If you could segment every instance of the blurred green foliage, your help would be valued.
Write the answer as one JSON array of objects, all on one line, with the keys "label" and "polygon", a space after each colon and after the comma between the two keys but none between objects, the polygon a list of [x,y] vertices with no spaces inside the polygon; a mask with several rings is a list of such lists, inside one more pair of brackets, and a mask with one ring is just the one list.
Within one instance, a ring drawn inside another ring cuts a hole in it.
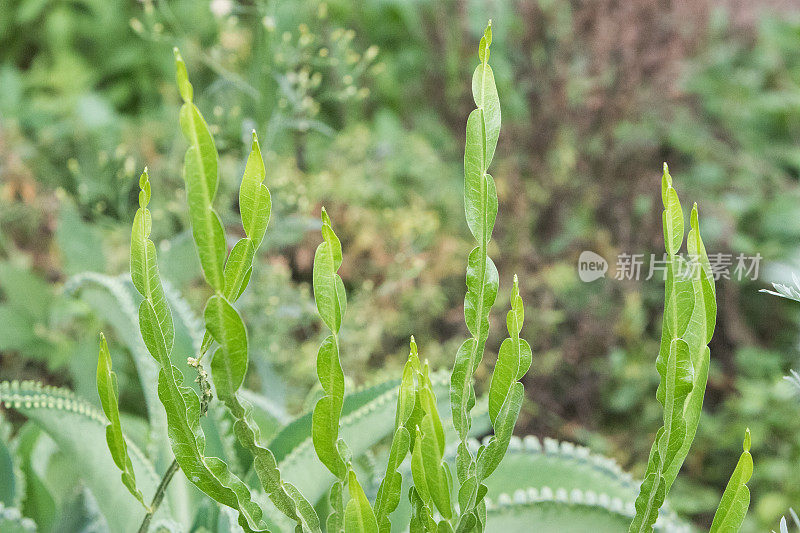
[{"label": "blurred green foliage", "polygon": [[[105,321],[87,302],[60,291],[69,276],[86,271],[125,273],[130,222],[136,207],[136,177],[146,161],[152,174],[154,229],[164,275],[197,308],[205,298],[185,214],[171,48],[178,44],[192,67],[197,103],[208,118],[221,154],[220,214],[225,224],[238,220],[237,188],[251,129],[256,129],[264,147],[275,222],[241,306],[250,329],[254,365],[248,384],[295,412],[314,397],[314,355],[322,334],[315,322],[310,282],[318,206],[324,203],[335,219],[348,259],[341,272],[351,297],[343,336],[346,373],[361,382],[399,373],[408,336],[414,334],[434,365],[448,365],[462,336],[462,256],[469,243],[461,209],[463,120],[470,108],[467,60],[487,18],[494,19],[493,61],[505,122],[495,161],[500,211],[494,256],[502,277],[518,271],[530,319],[522,333],[533,345],[536,372],[526,380],[530,397],[519,423],[533,433],[583,442],[642,473],[660,413],[652,399],[657,381],[651,370],[657,350],[662,287],[657,280],[579,282],[574,265],[581,250],[593,250],[610,259],[621,253],[657,253],[661,246],[657,191],[661,160],[667,160],[685,197],[699,198],[709,252],[762,254],[760,281],[719,281],[720,310],[703,422],[674,496],[700,524],[707,524],[737,454],[744,424],[752,428],[755,468],[747,532],[775,528],[779,517],[800,500],[800,425],[796,398],[780,378],[798,363],[799,308],[790,302],[769,300],[755,291],[769,280],[785,278],[800,256],[800,17],[790,11],[742,23],[740,13],[714,10],[710,0],[656,7],[651,2],[487,2],[375,0],[289,1],[20,0],[0,2],[0,372],[3,378],[35,378],[74,388],[86,398],[94,398],[95,332]],[[117,361],[123,411],[141,409],[130,359]],[[120,340],[110,339],[113,353],[125,353]],[[503,321],[496,315],[491,325],[499,333]],[[704,497],[679,498],[689,490]]]}]

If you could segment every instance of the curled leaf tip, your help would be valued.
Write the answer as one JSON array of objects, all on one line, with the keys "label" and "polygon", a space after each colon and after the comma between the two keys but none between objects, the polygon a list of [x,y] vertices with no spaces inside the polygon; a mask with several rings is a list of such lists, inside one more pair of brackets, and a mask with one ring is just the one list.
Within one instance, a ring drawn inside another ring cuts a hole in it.
[{"label": "curled leaf tip", "polygon": [[141,208],[146,208],[149,202],[151,195],[151,190],[149,180],[149,176],[148,171],[146,166],[139,180],[139,185],[140,189],[139,196],[139,204]]},{"label": "curled leaf tip", "polygon": [[176,65],[176,78],[179,91],[184,102],[191,102],[193,98],[193,89],[191,83],[189,82],[187,69],[183,59],[177,47],[173,49]]},{"label": "curled leaf tip", "polygon": [[479,58],[482,63],[488,62],[489,57],[489,48],[492,41],[491,18],[480,41],[479,48]]},{"label": "curled leaf tip", "polygon": [[330,227],[332,226],[332,224],[331,219],[324,206],[321,209],[321,219],[324,227],[326,225]]},{"label": "curled leaf tip", "polygon": [[697,204],[694,203],[691,213],[690,218],[690,222],[691,228],[697,231],[699,224],[699,220]]}]

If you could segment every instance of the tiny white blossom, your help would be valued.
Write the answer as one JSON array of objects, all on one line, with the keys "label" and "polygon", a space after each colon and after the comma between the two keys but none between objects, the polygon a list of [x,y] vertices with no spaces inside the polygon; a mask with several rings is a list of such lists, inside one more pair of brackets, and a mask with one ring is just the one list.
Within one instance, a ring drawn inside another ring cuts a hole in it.
[{"label": "tiny white blossom", "polygon": [[232,0],[211,0],[210,5],[210,10],[213,15],[218,18],[221,18],[231,13],[233,8],[233,4]]}]

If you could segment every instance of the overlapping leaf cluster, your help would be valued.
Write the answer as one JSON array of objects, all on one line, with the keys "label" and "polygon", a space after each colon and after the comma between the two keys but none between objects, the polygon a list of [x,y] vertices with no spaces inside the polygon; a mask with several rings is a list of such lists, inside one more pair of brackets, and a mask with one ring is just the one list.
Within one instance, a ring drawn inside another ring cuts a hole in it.
[{"label": "overlapping leaf cluster", "polygon": [[[700,234],[697,204],[693,206],[690,216],[690,230],[686,239],[688,260],[679,254],[685,236],[683,211],[666,164],[664,164],[662,183],[662,200],[664,207],[662,218],[666,255],[665,308],[663,318],[661,343],[656,366],[661,379],[657,391],[657,398],[663,409],[663,426],[658,430],[651,451],[645,476],[635,503],[636,514],[629,527],[630,532],[652,532],[668,493],[689,451],[699,423],[710,364],[710,352],[708,344],[713,334],[716,320],[716,298],[713,272]],[[729,501],[723,498],[718,514],[740,514],[743,520],[749,501],[749,494],[746,503],[740,495]],[[742,487],[751,475],[743,471],[747,468],[741,461],[730,484]],[[749,457],[749,431],[745,446],[745,454]],[[724,530],[737,531],[739,526]]]},{"label": "overlapping leaf cluster", "polygon": [[[342,249],[341,244],[333,229],[330,218],[323,207],[321,214],[323,242],[316,249],[313,267],[313,287],[316,304],[320,317],[332,333],[322,341],[317,358],[317,374],[325,395],[319,399],[314,409],[312,419],[312,438],[317,457],[336,478],[329,494],[329,501],[332,511],[326,521],[327,532],[351,531],[378,531],[376,517],[351,467],[350,453],[344,440],[339,438],[339,427],[345,392],[344,376],[339,354],[339,332],[347,304],[346,292],[343,281],[337,272],[342,263]],[[350,498],[345,508],[345,486],[348,487]]]},{"label": "overlapping leaf cluster", "polygon": [[[500,347],[485,403],[493,435],[480,445],[470,439],[476,396],[473,377],[483,358],[489,330],[489,315],[499,289],[499,275],[487,252],[499,204],[494,182],[488,171],[498,142],[501,111],[489,57],[492,35],[490,22],[479,44],[479,64],[471,80],[476,109],[469,115],[466,132],[464,201],[468,226],[477,243],[468,258],[464,315],[471,336],[458,349],[449,383],[450,412],[458,440],[455,452],[456,479],[451,472],[445,434],[429,363],[421,361],[414,337],[398,389],[394,425],[388,419],[376,441],[391,436],[385,473],[372,505],[353,467],[353,455],[339,432],[353,413],[347,406],[339,336],[347,305],[346,287],[338,272],[343,262],[342,245],[324,208],[320,211],[322,240],[314,256],[313,289],[318,313],[330,333],[321,343],[316,364],[322,395],[307,420],[310,448],[334,480],[315,491],[311,502],[282,477],[275,454],[261,443],[260,431],[242,389],[248,369],[248,332],[235,304],[249,283],[256,253],[265,236],[271,213],[271,197],[265,183],[266,172],[255,132],[238,195],[243,235],[228,253],[224,229],[213,204],[219,182],[218,155],[207,124],[193,100],[193,90],[180,54],[176,51],[177,83],[183,102],[180,113],[181,128],[187,143],[184,173],[192,232],[204,277],[212,292],[205,305],[203,337],[196,335],[199,352],[187,360],[197,370],[202,396],[186,385],[174,361],[186,355],[173,353],[177,328],[158,271],[155,247],[151,240],[150,185],[146,169],[140,179],[139,205],[131,235],[131,280],[143,299],[137,312],[144,345],[158,365],[158,397],[165,409],[172,453],[187,479],[208,496],[237,512],[239,525],[247,532],[267,531],[267,518],[248,487],[221,459],[205,456],[205,436],[199,422],[213,398],[202,363],[208,353],[215,394],[232,416],[234,438],[253,458],[252,469],[275,508],[293,521],[297,532],[328,533],[391,533],[392,514],[399,509],[404,495],[411,533],[481,533],[487,528],[487,479],[496,471],[507,453],[524,398],[522,379],[532,364],[532,348],[521,336],[525,310],[515,275],[506,320],[508,335]],[[655,440],[630,527],[631,532],[652,532],[667,494],[690,449],[699,421],[710,362],[709,344],[716,319],[714,277],[699,231],[697,205],[692,209],[687,242],[689,261],[678,254],[685,236],[683,212],[665,164],[662,185],[664,237],[668,259],[661,345],[656,365],[661,378],[656,396],[664,409],[664,423]],[[136,483],[132,462],[120,424],[116,381],[107,347],[103,339],[97,373],[98,392],[108,421],[106,436],[112,458],[122,473],[123,485],[152,513]],[[738,530],[749,504],[748,482],[753,468],[748,430],[743,453],[715,517],[712,532]],[[567,496],[552,496],[552,489],[543,486],[537,502],[569,498],[596,511],[578,488]],[[279,457],[283,468],[303,453],[299,444]],[[322,522],[316,510],[327,511]],[[327,491],[327,502],[316,502]],[[616,514],[614,523],[629,515]],[[410,470],[405,483],[402,472]]]},{"label": "overlapping leaf cluster", "polygon": [[204,453],[205,441],[200,425],[201,407],[200,399],[194,390],[182,383],[183,379],[180,369],[174,366],[171,358],[174,339],[174,330],[171,313],[159,276],[154,243],[149,239],[152,221],[147,205],[150,199],[150,187],[148,174],[145,170],[140,180],[139,209],[135,215],[131,240],[131,275],[134,285],[143,298],[139,308],[139,324],[143,340],[149,352],[159,365],[158,396],[166,411],[169,437],[176,461],[188,479],[211,498],[238,511],[240,525],[247,531],[265,531],[261,509],[253,502],[247,485],[232,473],[224,462],[215,457],[206,457]]},{"label": "overlapping leaf cluster", "polygon": [[298,531],[320,531],[319,521],[313,507],[294,486],[282,480],[273,452],[261,445],[258,427],[252,419],[249,404],[237,394],[243,383],[248,368],[248,348],[247,333],[243,320],[233,305],[245,289],[251,276],[254,255],[264,238],[271,212],[271,196],[265,184],[265,169],[258,141],[254,131],[251,150],[245,169],[239,193],[239,203],[244,235],[226,255],[225,239],[219,217],[212,206],[218,183],[218,157],[213,139],[201,114],[192,101],[193,90],[187,76],[185,64],[176,49],[177,81],[184,102],[180,114],[182,131],[189,145],[184,162],[184,179],[186,184],[192,232],[205,277],[214,292],[207,302],[204,313],[206,329],[202,350],[198,359],[203,357],[212,340],[218,344],[212,355],[211,367],[214,386],[219,398],[228,408],[234,418],[234,433],[239,443],[253,455],[254,469],[263,487],[277,508],[297,523]]}]

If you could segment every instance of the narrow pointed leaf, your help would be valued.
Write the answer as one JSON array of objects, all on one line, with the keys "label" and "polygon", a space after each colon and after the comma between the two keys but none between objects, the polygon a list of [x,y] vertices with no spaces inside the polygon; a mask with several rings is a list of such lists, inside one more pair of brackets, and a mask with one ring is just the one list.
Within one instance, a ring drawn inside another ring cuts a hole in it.
[{"label": "narrow pointed leaf", "polygon": [[114,462],[121,471],[121,477],[123,484],[130,492],[143,506],[147,507],[141,492],[137,487],[132,461],[128,453],[127,444],[123,434],[119,415],[118,394],[118,387],[116,374],[112,370],[111,358],[105,337],[101,335],[101,342],[99,354],[97,373],[97,386],[103,410],[110,423],[106,428],[106,439],[108,447]]},{"label": "narrow pointed leaf", "polygon": [[345,510],[345,526],[344,528],[346,533],[378,533],[378,526],[375,515],[363,490],[358,481],[354,472],[350,470],[348,482],[350,497]]},{"label": "narrow pointed leaf", "polygon": [[263,239],[270,218],[271,208],[271,200],[270,193],[263,181],[266,173],[259,144],[255,132],[253,132],[252,148],[245,169],[239,193],[239,206],[241,213],[242,223],[247,237],[252,240],[254,248],[257,249]]},{"label": "narrow pointed leaf", "polygon": [[219,217],[212,207],[218,184],[218,157],[215,145],[207,125],[199,110],[192,100],[193,92],[186,71],[186,67],[177,49],[175,49],[175,56],[178,86],[184,103],[180,111],[181,130],[189,146],[184,157],[184,180],[186,185],[192,231],[204,275],[208,283],[216,290],[224,290],[224,279],[223,268],[226,251],[224,231]]},{"label": "narrow pointed leaf", "polygon": [[752,476],[753,470],[753,459],[749,452],[751,441],[750,432],[748,428],[743,445],[743,452],[724,492],[720,503],[713,520],[710,533],[717,533],[738,532],[742,524],[750,503],[750,491],[746,484]]}]

